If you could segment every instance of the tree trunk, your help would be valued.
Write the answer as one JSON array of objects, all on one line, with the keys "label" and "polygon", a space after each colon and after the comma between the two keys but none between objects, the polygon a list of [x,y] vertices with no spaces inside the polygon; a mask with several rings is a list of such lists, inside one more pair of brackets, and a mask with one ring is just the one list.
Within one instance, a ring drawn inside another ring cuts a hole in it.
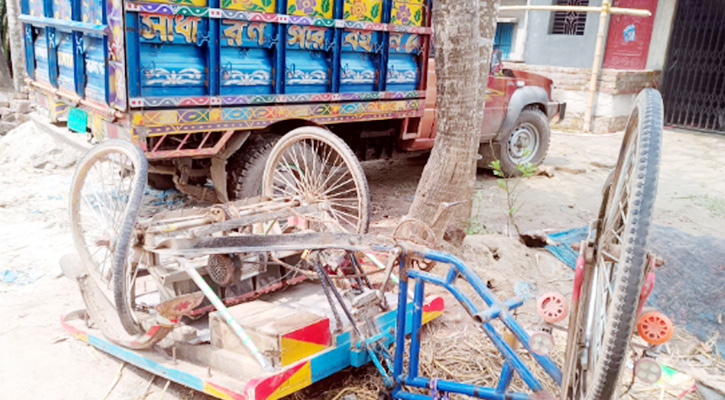
[{"label": "tree trunk", "polygon": [[462,230],[470,218],[476,170],[476,157],[478,152],[493,43],[499,0],[435,0],[433,10],[435,45],[435,63],[437,79],[437,134],[432,152],[421,177],[408,216],[422,221],[433,226],[436,236],[440,238],[447,224],[433,221],[441,203],[463,201],[464,205],[451,210],[452,214],[448,224]]},{"label": "tree trunk", "polygon": [[7,63],[3,45],[0,42],[0,89],[9,89],[13,87],[12,83],[11,74]]},{"label": "tree trunk", "polygon": [[6,0],[8,19],[8,32],[10,44],[10,52],[13,76],[13,83],[15,91],[21,91],[24,85],[25,69],[23,45],[23,40],[22,25],[18,19],[20,12],[18,0]]}]

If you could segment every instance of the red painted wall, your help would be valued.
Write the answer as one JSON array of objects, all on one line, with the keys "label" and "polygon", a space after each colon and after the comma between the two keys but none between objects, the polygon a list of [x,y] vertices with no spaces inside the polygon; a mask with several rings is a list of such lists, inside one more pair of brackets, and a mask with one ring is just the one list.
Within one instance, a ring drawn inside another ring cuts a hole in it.
[{"label": "red painted wall", "polygon": [[613,0],[613,7],[648,9],[653,15],[649,17],[641,17],[622,15],[612,15],[610,19],[607,41],[603,64],[603,68],[634,70],[642,70],[646,68],[647,56],[654,22],[657,0]]}]

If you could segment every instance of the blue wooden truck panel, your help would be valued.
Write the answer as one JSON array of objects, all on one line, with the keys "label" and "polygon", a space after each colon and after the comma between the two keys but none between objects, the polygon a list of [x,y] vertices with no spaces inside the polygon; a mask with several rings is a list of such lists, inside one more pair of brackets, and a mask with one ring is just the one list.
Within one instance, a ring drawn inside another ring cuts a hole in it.
[{"label": "blue wooden truck panel", "polygon": [[[268,95],[384,92],[421,90],[426,42],[429,0],[220,0],[179,0],[144,2],[105,0],[22,0],[22,20],[25,24],[26,62],[31,79],[102,104],[118,106],[129,97],[132,107],[180,103],[158,101],[167,99],[265,95],[260,102],[277,102],[277,97]],[[109,66],[109,54],[124,54],[109,50],[109,37],[115,28],[107,24],[107,11],[113,14],[117,4],[126,6],[123,15],[125,38],[124,74],[113,73]],[[113,103],[118,98],[124,98],[121,103]],[[114,93],[123,90],[122,97]]]}]

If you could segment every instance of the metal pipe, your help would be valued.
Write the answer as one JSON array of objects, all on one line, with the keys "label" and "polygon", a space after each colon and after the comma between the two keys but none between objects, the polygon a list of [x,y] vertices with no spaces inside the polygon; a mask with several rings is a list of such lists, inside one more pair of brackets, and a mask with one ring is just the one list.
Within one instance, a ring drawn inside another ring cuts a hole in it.
[{"label": "metal pipe", "polygon": [[652,17],[650,10],[612,7],[609,0],[602,0],[602,7],[578,6],[500,6],[499,11],[562,11],[585,12],[600,12],[600,18],[597,37],[595,47],[595,51],[592,69],[590,77],[589,90],[587,106],[585,113],[583,128],[584,132],[591,132],[591,124],[593,116],[593,109],[597,91],[597,83],[599,74],[601,70],[602,59],[602,55],[605,43],[605,37],[607,33],[607,21],[609,14],[615,14],[636,16],[643,17]]},{"label": "metal pipe", "polygon": [[411,321],[411,337],[409,355],[408,377],[412,379],[418,376],[419,365],[420,337],[420,331],[422,323],[424,291],[424,281],[420,280],[416,280],[414,292],[413,311]]},{"label": "metal pipe", "polygon": [[[394,383],[393,392],[401,390],[401,380],[403,369],[403,359],[405,351],[405,336],[407,305],[408,278],[404,275],[405,273],[404,257],[400,256],[399,261],[400,279],[398,284],[399,290],[398,297],[396,325],[396,335],[394,355],[393,379]],[[393,250],[393,254],[397,254],[398,246]]]},{"label": "metal pipe", "polygon": [[25,81],[29,86],[33,86],[57,96],[63,98],[76,104],[81,104],[102,113],[108,117],[112,117],[118,119],[126,118],[124,114],[112,108],[103,106],[89,101],[78,96],[63,91],[59,89],[48,86],[36,81],[26,78]]},{"label": "metal pipe", "polygon": [[[562,11],[585,12],[592,12],[601,13],[604,7],[584,6],[533,6],[527,5],[525,6],[502,6],[498,9],[501,11]],[[635,9],[615,7],[608,7],[610,13],[613,14],[630,15],[635,16],[648,17],[652,15],[649,10],[641,9]]]},{"label": "metal pipe", "polygon": [[593,114],[594,103],[596,98],[598,77],[601,69],[603,49],[605,42],[605,36],[608,30],[607,21],[610,10],[610,4],[609,0],[603,0],[601,10],[597,37],[595,47],[595,51],[589,86],[589,94],[585,114],[583,130],[586,132],[591,132],[591,125]]},{"label": "metal pipe", "polygon": [[[445,380],[437,380],[436,383],[437,390],[450,393],[458,393],[485,399],[504,400],[512,399],[513,400],[526,400],[530,399],[529,394],[517,392],[498,393],[495,389],[487,387]],[[412,379],[404,379],[404,385],[426,389],[430,388],[431,382],[431,378],[420,377]],[[416,399],[418,397],[410,397]]]},{"label": "metal pipe", "polygon": [[210,286],[205,282],[203,278],[187,260],[179,258],[179,262],[195,283],[202,291],[205,296],[210,300],[212,304],[224,319],[227,324],[231,327],[234,332],[241,340],[244,345],[250,352],[265,371],[269,371],[273,369],[272,365],[259,350],[245,331],[234,318],[220,299],[214,292]]},{"label": "metal pipe", "polygon": [[514,370],[508,362],[504,362],[501,373],[499,381],[496,388],[496,393],[504,393],[509,385],[513,376]]}]

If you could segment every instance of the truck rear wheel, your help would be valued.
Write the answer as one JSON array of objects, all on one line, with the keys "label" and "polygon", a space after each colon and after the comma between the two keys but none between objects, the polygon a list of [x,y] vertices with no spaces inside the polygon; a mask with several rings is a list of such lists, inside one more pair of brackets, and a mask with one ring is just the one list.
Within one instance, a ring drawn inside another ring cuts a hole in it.
[{"label": "truck rear wheel", "polygon": [[251,135],[241,148],[228,159],[226,168],[228,177],[227,182],[227,192],[230,200],[236,200],[260,195],[262,191],[262,178],[264,171],[266,162],[273,147],[279,137],[273,136]]},{"label": "truck rear wheel", "polygon": [[506,177],[520,176],[521,172],[516,166],[530,163],[536,165],[542,162],[545,157],[548,150],[550,139],[550,130],[547,117],[542,111],[534,107],[526,107],[519,116],[513,129],[500,140],[500,151],[498,155],[501,162],[501,168]]}]

